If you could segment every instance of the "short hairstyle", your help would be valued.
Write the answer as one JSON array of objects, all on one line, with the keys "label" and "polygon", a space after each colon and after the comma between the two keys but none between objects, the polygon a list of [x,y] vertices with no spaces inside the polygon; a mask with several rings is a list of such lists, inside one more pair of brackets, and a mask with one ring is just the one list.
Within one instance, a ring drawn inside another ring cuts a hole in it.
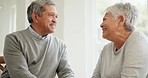
[{"label": "short hairstyle", "polygon": [[119,16],[121,15],[125,17],[125,30],[130,31],[131,31],[135,30],[135,26],[136,22],[138,19],[138,12],[137,8],[129,3],[117,3],[107,8],[106,11],[107,13],[111,13],[115,18],[115,19]]},{"label": "short hairstyle", "polygon": [[27,13],[29,23],[32,23],[33,22],[32,15],[33,11],[34,12],[39,16],[41,16],[41,13],[45,11],[45,10],[44,6],[47,5],[54,5],[55,7],[55,3],[52,2],[54,1],[48,0],[37,0],[35,1],[34,1],[28,6]]}]

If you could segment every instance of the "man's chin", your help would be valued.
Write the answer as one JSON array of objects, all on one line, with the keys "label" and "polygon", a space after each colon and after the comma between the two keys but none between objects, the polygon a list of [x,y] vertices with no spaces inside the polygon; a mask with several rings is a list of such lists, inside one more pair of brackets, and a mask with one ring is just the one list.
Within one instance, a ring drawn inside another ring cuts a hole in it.
[{"label": "man's chin", "polygon": [[52,30],[51,32],[50,30],[50,33],[54,33],[55,31],[56,30]]}]

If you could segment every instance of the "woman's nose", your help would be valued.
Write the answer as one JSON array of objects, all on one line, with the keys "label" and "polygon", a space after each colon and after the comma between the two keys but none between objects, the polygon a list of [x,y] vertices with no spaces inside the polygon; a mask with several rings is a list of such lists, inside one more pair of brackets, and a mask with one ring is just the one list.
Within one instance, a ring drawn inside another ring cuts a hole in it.
[{"label": "woman's nose", "polygon": [[102,28],[103,27],[103,23],[101,23],[100,27]]}]

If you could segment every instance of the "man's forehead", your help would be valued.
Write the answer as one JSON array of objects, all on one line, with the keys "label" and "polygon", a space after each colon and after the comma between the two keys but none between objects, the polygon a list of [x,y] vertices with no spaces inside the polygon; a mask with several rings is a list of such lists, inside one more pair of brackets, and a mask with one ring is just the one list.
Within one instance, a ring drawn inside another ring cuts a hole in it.
[{"label": "man's forehead", "polygon": [[57,11],[55,6],[53,5],[49,5],[45,6],[45,11],[47,11],[49,13],[56,13],[57,15]]}]

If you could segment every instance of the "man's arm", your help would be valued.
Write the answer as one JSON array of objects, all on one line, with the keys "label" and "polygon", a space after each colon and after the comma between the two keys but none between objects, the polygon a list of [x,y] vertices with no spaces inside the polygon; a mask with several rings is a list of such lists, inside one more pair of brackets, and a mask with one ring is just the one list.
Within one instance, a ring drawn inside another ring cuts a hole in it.
[{"label": "man's arm", "polygon": [[25,58],[21,49],[21,45],[20,42],[16,36],[11,35],[7,35],[5,39],[4,52],[4,56],[6,63],[7,68],[9,72],[10,77],[13,78],[37,78],[37,77],[30,73],[29,69],[28,71],[28,66],[26,60],[26,58]]},{"label": "man's arm", "polygon": [[67,53],[66,46],[65,45],[63,46],[61,52],[62,50],[62,56],[58,67],[57,72],[59,78],[74,78],[74,74],[71,68],[70,67],[69,62],[68,64]]}]

